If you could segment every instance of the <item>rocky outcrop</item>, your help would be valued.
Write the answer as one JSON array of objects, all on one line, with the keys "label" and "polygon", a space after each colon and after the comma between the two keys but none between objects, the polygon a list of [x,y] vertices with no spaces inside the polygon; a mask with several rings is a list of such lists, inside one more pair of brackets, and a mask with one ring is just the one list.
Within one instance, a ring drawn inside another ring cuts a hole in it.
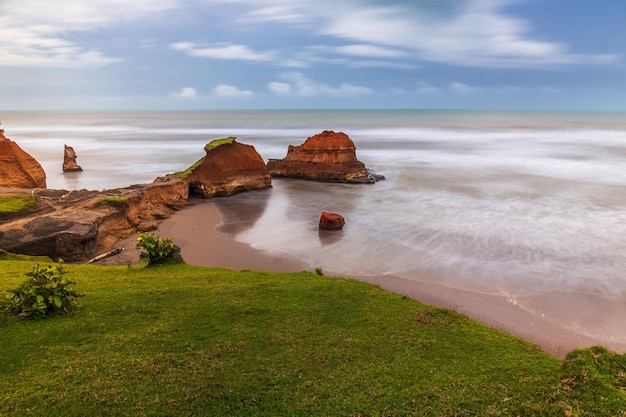
[{"label": "rocky outcrop", "polygon": [[[33,193],[37,199],[36,206],[20,217],[0,217],[0,248],[11,252],[29,255],[42,255],[71,262],[84,261],[114,248],[117,242],[138,231],[143,232],[156,229],[159,221],[169,217],[176,211],[187,205],[190,193],[206,198],[233,194],[242,191],[267,188],[271,186],[271,178],[263,160],[252,146],[237,143],[233,137],[211,142],[205,147],[206,155],[186,171],[157,178],[153,183],[136,185],[125,188],[100,191],[78,190],[38,190]],[[13,188],[0,189],[1,194],[26,194],[32,190]]]},{"label": "rocky outcrop", "polygon": [[62,168],[64,173],[69,172],[73,172],[82,171],[82,168],[78,165],[76,160],[77,156],[73,148],[66,145],[64,145],[64,158]]},{"label": "rocky outcrop", "polygon": [[239,143],[234,137],[214,140],[205,146],[206,155],[181,175],[188,186],[190,194],[198,197],[209,198],[220,196],[227,196],[246,191],[264,189],[271,187],[271,177],[263,159],[257,152],[253,146]]},{"label": "rocky outcrop", "polygon": [[370,175],[364,164],[356,158],[356,147],[353,141],[343,132],[324,131],[307,139],[304,143],[298,146],[289,145],[286,157],[280,160],[276,159],[270,159],[267,164],[270,174],[275,177],[288,177],[330,182],[361,183],[370,183],[375,182],[375,178]]},{"label": "rocky outcrop", "polygon": [[[158,221],[168,217],[175,211],[185,206],[188,202],[188,194],[183,182],[177,184],[148,184],[113,190],[99,191],[78,190],[74,191],[58,190],[41,190],[34,193],[39,205],[48,205],[48,210],[40,210],[35,214],[19,218],[12,218],[0,223],[0,248],[10,252],[31,255],[46,256],[71,262],[89,259],[98,254],[112,249],[118,240],[129,236],[136,231],[145,231],[155,229]],[[17,192],[23,192],[23,189],[13,189]]]},{"label": "rocky outcrop", "polygon": [[0,186],[20,188],[46,188],[46,176],[44,171],[40,164],[30,155],[23,150],[14,142],[4,136],[4,132],[0,130]]},{"label": "rocky outcrop", "polygon": [[333,231],[342,229],[345,224],[345,220],[344,217],[337,213],[323,212],[320,217],[319,224],[319,229],[324,230],[329,230]]}]

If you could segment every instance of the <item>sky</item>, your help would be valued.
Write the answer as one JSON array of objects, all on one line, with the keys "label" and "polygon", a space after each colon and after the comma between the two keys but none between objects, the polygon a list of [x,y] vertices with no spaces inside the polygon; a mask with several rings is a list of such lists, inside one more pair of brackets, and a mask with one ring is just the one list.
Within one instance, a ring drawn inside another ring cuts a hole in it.
[{"label": "sky", "polygon": [[0,0],[0,110],[60,109],[174,109],[405,108],[604,110],[626,110],[626,0],[153,0]]}]

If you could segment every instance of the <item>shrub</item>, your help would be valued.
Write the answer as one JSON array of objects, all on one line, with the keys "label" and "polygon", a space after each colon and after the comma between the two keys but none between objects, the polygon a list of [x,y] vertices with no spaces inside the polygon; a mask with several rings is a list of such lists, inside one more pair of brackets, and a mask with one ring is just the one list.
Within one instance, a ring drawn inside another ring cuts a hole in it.
[{"label": "shrub", "polygon": [[25,281],[15,290],[8,290],[12,295],[7,297],[0,306],[1,311],[12,314],[18,314],[22,317],[36,316],[43,317],[49,317],[55,313],[60,312],[71,316],[79,306],[77,298],[85,294],[78,293],[73,287],[76,282],[63,277],[66,273],[63,267],[63,261],[59,260],[57,264],[41,267],[37,264],[31,272],[25,273],[29,278]]},{"label": "shrub", "polygon": [[144,262],[148,262],[148,265],[151,265],[160,263],[169,262],[176,251],[176,247],[173,243],[171,238],[163,238],[156,234],[150,233],[145,234],[140,234],[137,239],[136,249],[142,250],[140,253],[140,260]]}]

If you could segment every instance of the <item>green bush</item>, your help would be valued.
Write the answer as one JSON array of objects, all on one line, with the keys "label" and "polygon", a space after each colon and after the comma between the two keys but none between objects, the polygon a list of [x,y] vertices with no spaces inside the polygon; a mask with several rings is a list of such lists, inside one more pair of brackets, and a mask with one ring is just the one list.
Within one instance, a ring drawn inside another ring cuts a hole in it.
[{"label": "green bush", "polygon": [[176,251],[176,247],[173,243],[171,238],[163,238],[156,234],[150,233],[145,234],[140,234],[137,239],[136,249],[141,250],[140,255],[140,260],[146,262],[150,265],[169,262]]},{"label": "green bush", "polygon": [[22,317],[38,316],[43,317],[49,317],[55,313],[60,312],[71,316],[79,306],[77,298],[84,295],[79,293],[73,288],[75,281],[64,278],[66,272],[63,267],[63,261],[59,260],[57,264],[41,267],[37,264],[31,272],[25,273],[29,278],[25,281],[15,290],[8,290],[12,295],[7,297],[0,305],[0,311],[11,314],[18,314]]}]

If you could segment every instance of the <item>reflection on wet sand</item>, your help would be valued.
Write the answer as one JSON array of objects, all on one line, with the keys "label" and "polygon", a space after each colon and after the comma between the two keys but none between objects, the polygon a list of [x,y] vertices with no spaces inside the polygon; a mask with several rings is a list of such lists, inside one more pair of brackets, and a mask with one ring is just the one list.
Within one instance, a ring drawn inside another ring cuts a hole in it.
[{"label": "reflection on wet sand", "polygon": [[216,207],[220,214],[222,220],[217,229],[220,233],[223,233],[231,237],[235,237],[239,234],[253,227],[265,212],[270,196],[270,190],[261,190],[259,191],[253,191],[229,197],[221,197],[212,199],[211,203]]}]

